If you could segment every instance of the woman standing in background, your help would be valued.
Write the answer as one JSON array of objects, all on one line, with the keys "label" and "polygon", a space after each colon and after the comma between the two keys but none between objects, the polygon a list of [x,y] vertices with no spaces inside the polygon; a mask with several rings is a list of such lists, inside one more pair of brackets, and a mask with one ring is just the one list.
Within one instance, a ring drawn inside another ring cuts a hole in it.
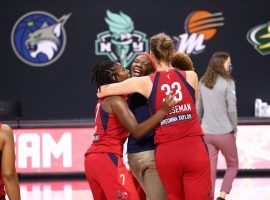
[{"label": "woman standing in background", "polygon": [[202,128],[205,134],[205,139],[209,152],[211,164],[212,194],[214,195],[214,189],[216,177],[218,154],[220,150],[226,160],[227,168],[223,181],[218,199],[219,200],[224,200],[226,196],[230,191],[232,187],[232,183],[238,172],[238,159],[236,143],[237,123],[237,115],[236,100],[235,83],[230,73],[232,69],[230,54],[224,52],[215,52],[209,62],[207,69],[199,83],[200,98],[197,102],[197,111],[201,121]]}]

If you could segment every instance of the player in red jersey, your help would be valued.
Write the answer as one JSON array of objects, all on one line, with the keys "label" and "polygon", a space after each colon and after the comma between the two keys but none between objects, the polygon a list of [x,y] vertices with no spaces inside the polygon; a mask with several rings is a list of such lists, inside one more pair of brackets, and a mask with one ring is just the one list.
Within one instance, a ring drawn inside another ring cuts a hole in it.
[{"label": "player in red jersey", "polygon": [[176,68],[180,70],[189,71],[194,71],[194,68],[193,63],[191,59],[188,54],[179,52],[175,52],[172,57],[171,59],[171,63],[172,67]]},{"label": "player in red jersey", "polygon": [[[160,107],[166,95],[172,91],[176,92],[175,98],[178,102],[167,116],[160,123],[156,129],[155,142],[158,146],[156,150],[156,155],[155,159],[158,172],[166,190],[169,200],[204,200],[213,199],[210,196],[211,187],[210,172],[210,162],[206,146],[202,138],[203,134],[196,111],[195,100],[198,95],[198,77],[194,71],[179,71],[171,66],[170,62],[174,51],[174,47],[172,39],[163,32],[152,37],[150,41],[151,53],[156,63],[156,73],[149,76],[131,78],[125,81],[108,85],[102,87],[98,95],[100,97],[111,95],[128,94],[138,92],[148,98],[152,113],[155,113]],[[143,133],[138,133],[137,137],[143,136]]]},{"label": "player in red jersey", "polygon": [[[113,96],[98,100],[96,107],[95,120],[95,132],[93,142],[91,146],[86,153],[85,158],[85,173],[93,194],[95,200],[111,199],[128,199],[135,200],[139,199],[136,188],[133,182],[133,177],[124,165],[122,159],[123,145],[130,131],[131,134],[145,133],[152,129],[162,120],[175,104],[174,95],[167,97],[162,106],[152,117],[142,123],[138,124],[132,112],[129,110],[127,102],[123,96]],[[122,67],[119,63],[112,61],[105,61],[93,66],[93,71],[92,81],[96,82],[98,88],[103,85],[110,83],[121,82],[129,77],[129,71]]]},{"label": "player in red jersey", "polygon": [[[142,187],[146,195],[147,200],[167,200],[167,195],[164,187],[158,174],[155,162],[155,150],[156,146],[154,142],[155,131],[151,130],[141,138],[136,138],[131,135],[129,135],[127,144],[128,162],[130,168],[133,174],[136,178]],[[148,100],[142,95],[138,93],[128,95],[128,102],[130,110],[132,111],[138,123],[148,119],[151,115],[148,104]],[[137,56],[134,60],[131,66],[130,71],[132,77],[136,77],[149,75],[155,71],[155,65],[154,61],[149,53],[144,52]]]},{"label": "player in red jersey", "polygon": [[0,200],[5,200],[5,198],[6,192],[9,199],[10,200],[19,200],[20,198],[20,193],[18,177],[16,172],[15,165],[15,161],[14,142],[12,129],[9,126],[4,124],[0,124],[0,163],[1,161],[0,169],[1,173],[0,176]]}]

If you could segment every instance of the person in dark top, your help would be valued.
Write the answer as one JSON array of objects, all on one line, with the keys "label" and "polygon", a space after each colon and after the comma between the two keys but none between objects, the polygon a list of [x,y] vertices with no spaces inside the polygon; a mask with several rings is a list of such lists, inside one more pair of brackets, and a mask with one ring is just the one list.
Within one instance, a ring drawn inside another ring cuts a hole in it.
[{"label": "person in dark top", "polygon": [[[131,170],[138,181],[142,187],[146,195],[147,200],[161,200],[168,199],[163,185],[159,177],[156,167],[155,162],[154,151],[156,147],[154,143],[154,139],[155,131],[151,130],[145,135],[142,138],[138,139],[129,134],[127,148],[128,158],[128,162]],[[138,93],[133,94],[129,95],[128,103],[130,109],[133,113],[138,123],[142,122],[146,120],[151,116],[148,104],[148,100],[142,95]],[[155,71],[155,64],[149,53],[144,52],[140,55],[136,57],[131,66],[131,76],[134,77],[146,76]]]}]

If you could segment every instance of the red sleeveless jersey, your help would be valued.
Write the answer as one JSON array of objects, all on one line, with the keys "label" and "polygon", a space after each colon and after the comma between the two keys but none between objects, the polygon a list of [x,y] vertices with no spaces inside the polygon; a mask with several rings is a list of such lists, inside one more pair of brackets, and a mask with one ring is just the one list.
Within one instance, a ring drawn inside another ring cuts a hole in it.
[{"label": "red sleeveless jersey", "polygon": [[[3,197],[5,197],[6,193],[4,187],[4,183],[2,177],[2,171],[1,167],[2,163],[2,152],[0,149],[0,198]],[[2,128],[2,124],[0,124],[0,130]]]},{"label": "red sleeveless jersey", "polygon": [[153,114],[162,107],[163,100],[165,99],[168,94],[172,91],[176,94],[175,99],[180,101],[178,102],[160,123],[156,128],[155,143],[164,143],[177,140],[189,136],[199,136],[204,135],[200,125],[196,110],[195,103],[195,91],[193,87],[186,81],[186,75],[185,71],[172,70],[165,71],[159,71],[155,73],[150,75],[150,77],[153,83],[153,87],[149,99],[149,105]]},{"label": "red sleeveless jersey", "polygon": [[128,136],[128,131],[126,131],[115,115],[106,113],[101,107],[102,99],[99,99],[96,106],[95,116],[95,132],[92,145],[91,146],[88,150],[86,154],[91,153],[103,152],[110,153],[114,153],[119,155],[122,156],[123,152],[123,145],[125,141]]}]

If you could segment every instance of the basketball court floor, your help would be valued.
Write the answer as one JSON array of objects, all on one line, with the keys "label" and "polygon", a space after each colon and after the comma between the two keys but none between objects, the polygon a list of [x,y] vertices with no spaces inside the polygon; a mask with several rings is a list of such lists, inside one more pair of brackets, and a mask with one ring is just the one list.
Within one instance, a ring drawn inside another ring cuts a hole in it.
[{"label": "basketball court floor", "polygon": [[[21,182],[21,192],[22,200],[93,200],[93,198],[87,182],[83,180],[69,180],[62,181],[57,179],[56,181],[46,182]],[[237,178],[234,183],[231,193],[226,200],[270,200],[270,178]],[[217,179],[216,188],[215,194],[217,194],[221,184],[221,179]]]}]

